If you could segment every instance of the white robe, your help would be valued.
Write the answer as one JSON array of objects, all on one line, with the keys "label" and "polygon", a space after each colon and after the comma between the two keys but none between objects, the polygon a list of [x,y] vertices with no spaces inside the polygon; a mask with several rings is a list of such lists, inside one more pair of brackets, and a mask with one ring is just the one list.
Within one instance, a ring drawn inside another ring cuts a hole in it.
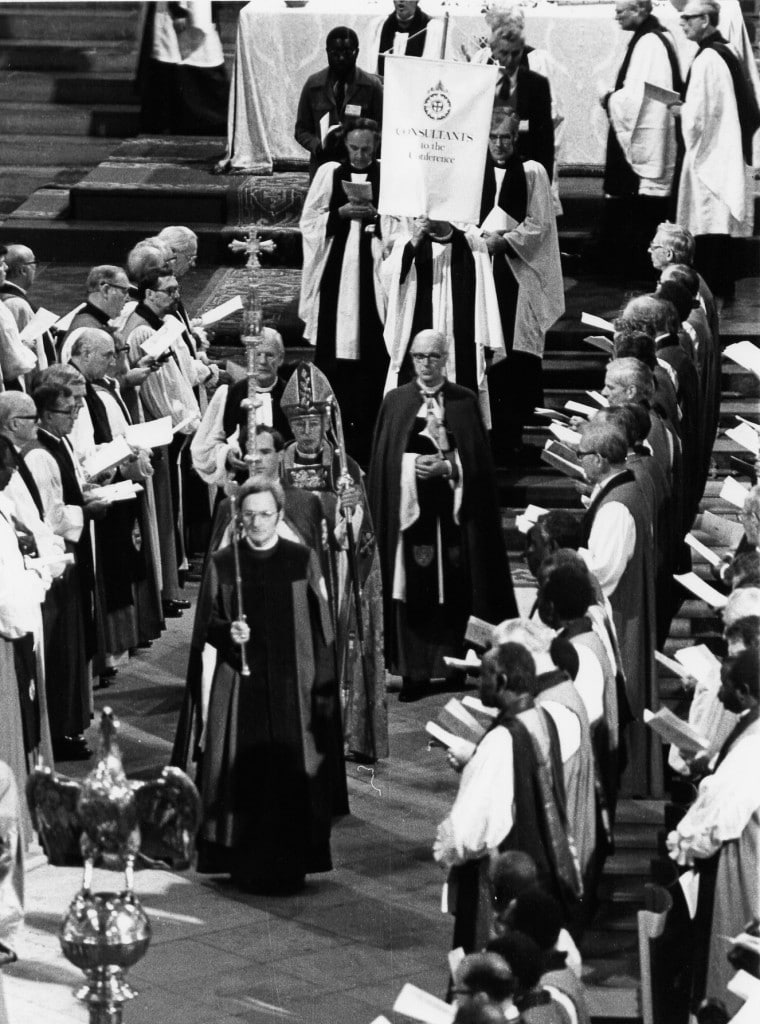
[{"label": "white robe", "polygon": [[[303,264],[298,316],[305,322],[304,335],[314,346],[317,342],[321,282],[333,242],[326,232],[333,186],[334,173],[341,164],[329,161],[318,168],[305,200],[299,226],[302,234]],[[363,221],[354,221],[345,246],[342,270],[335,343],[337,358],[352,358],[348,353],[340,354],[342,346],[358,345],[358,337],[351,334],[351,325],[358,331],[359,303],[359,259],[361,232],[368,228],[373,231],[373,225]],[[385,299],[380,276],[380,266],[382,259],[382,241],[372,237],[372,252],[374,263],[374,296],[379,319],[383,322],[385,315]],[[381,235],[390,222],[390,218],[381,218]]]},{"label": "white robe", "polygon": [[[404,249],[410,237],[402,234],[395,242],[391,253],[383,265],[382,270],[388,301],[384,335],[390,361],[385,387],[386,394],[398,385],[398,375],[411,340],[411,330],[417,294],[417,273],[413,262],[403,284],[401,280],[401,268]],[[498,306],[488,252],[483,240],[468,233],[466,237],[472,251],[475,273],[475,313],[474,336],[479,404],[486,428],[490,428],[490,409],[486,371],[485,348],[491,348],[497,357],[504,358],[504,343]],[[446,376],[452,382],[457,382],[453,330],[453,300],[450,269],[451,245],[433,242],[433,328],[446,336],[450,345]]]},{"label": "white robe", "polygon": [[755,721],[734,743],[716,771],[701,782],[697,799],[677,826],[681,854],[687,862],[711,856],[720,850],[711,931],[706,996],[724,1000],[731,1015],[738,1011],[740,1002],[726,990],[726,985],[735,972],[725,957],[730,947],[726,939],[742,932],[746,923],[760,915],[760,789],[757,784],[757,770],[760,763],[760,721]]},{"label": "white robe", "polygon": [[748,197],[749,175],[743,156],[740,124],[731,75],[725,61],[715,52],[708,48],[698,53],[692,65],[689,84],[681,113],[685,152],[679,187],[676,221],[695,235],[720,234],[740,237],[751,235],[754,208]]},{"label": "white robe", "polygon": [[[527,353],[542,358],[544,350],[546,332],[565,312],[564,287],[556,222],[552,209],[552,195],[548,176],[544,167],[536,161],[526,161],[524,165],[527,190],[526,219],[507,230],[504,237],[518,256],[505,255],[493,258],[506,260],[519,286],[512,351]],[[504,227],[508,227],[506,212],[495,206],[494,213],[504,216]],[[485,230],[501,229],[497,223],[491,228],[487,219],[484,223]]]},{"label": "white robe", "polygon": [[[206,410],[190,445],[191,456],[194,470],[206,484],[215,488],[224,486],[232,475],[227,466],[227,458],[230,452],[241,459],[245,453],[240,452],[237,429],[228,437],[224,428],[224,413],[229,390],[228,385],[221,385],[215,392]],[[257,425],[265,425],[271,427],[273,414],[271,394],[267,390],[258,391],[262,401],[255,409],[255,417]]]},{"label": "white robe", "polygon": [[665,46],[655,33],[646,33],[634,47],[623,86],[609,94],[608,110],[610,122],[626,159],[640,179],[639,195],[669,196],[672,190],[677,148],[675,117],[667,106],[644,96],[644,82],[673,90],[672,71]]}]

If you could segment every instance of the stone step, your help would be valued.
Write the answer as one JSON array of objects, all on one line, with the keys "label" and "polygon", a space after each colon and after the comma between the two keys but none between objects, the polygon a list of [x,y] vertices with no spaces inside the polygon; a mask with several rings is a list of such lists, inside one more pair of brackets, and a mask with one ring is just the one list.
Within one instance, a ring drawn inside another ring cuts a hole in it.
[{"label": "stone step", "polygon": [[7,39],[0,40],[0,65],[9,70],[101,72],[112,73],[116,71],[133,73],[136,65],[136,48],[133,40],[96,42],[85,39],[63,39],[56,40],[27,38]]},{"label": "stone step", "polygon": [[[9,70],[30,71],[66,71],[70,72],[109,73],[120,72],[134,74],[137,63],[137,45],[135,39],[97,41],[86,38],[37,39],[31,38],[0,39],[0,65]],[[234,56],[234,44],[226,44],[224,48],[225,61],[229,67]]]},{"label": "stone step", "polygon": [[114,144],[113,139],[84,139],[63,135],[51,135],[22,138],[18,135],[8,134],[0,134],[0,150],[9,166],[23,166],[27,163],[33,167],[69,165],[78,165],[85,168],[105,159]]},{"label": "stone step", "polygon": [[36,39],[44,32],[47,38],[87,40],[94,43],[103,41],[126,40],[136,42],[140,21],[140,4],[111,0],[107,3],[81,3],[64,5],[49,3],[29,4],[21,3],[3,4],[2,21],[4,37],[8,39]]},{"label": "stone step", "polygon": [[80,104],[84,105],[103,104],[129,105],[136,102],[137,96],[134,86],[133,75],[128,73],[91,75],[75,72],[0,71],[0,88],[7,102],[26,102]]},{"label": "stone step", "polygon": [[[94,43],[112,40],[130,40],[137,46],[138,32],[141,27],[141,4],[116,0],[70,4],[50,3],[21,3],[15,0],[12,4],[4,3],[2,12],[3,34],[9,38],[22,39],[39,38],[42,29],[55,38],[87,40]],[[225,0],[218,7],[220,37],[226,46],[234,46],[239,11],[245,5],[244,0]]]},{"label": "stone step", "polygon": [[0,134],[19,135],[92,136],[106,138],[120,138],[137,133],[139,129],[139,106],[112,106],[102,105],[90,106],[59,103],[52,104],[40,102],[4,102],[0,107]]},{"label": "stone step", "polygon": [[634,986],[624,987],[618,987],[609,985],[599,986],[588,984],[586,990],[586,1001],[593,1024],[622,1024],[622,1022],[637,1022],[641,1020],[640,998],[638,988]]}]

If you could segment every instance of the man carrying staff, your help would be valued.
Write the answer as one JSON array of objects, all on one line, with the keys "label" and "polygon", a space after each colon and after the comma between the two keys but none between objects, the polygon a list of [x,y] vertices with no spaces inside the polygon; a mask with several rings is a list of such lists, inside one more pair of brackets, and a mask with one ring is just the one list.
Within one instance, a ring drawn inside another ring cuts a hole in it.
[{"label": "man carrying staff", "polygon": [[402,677],[401,701],[414,701],[428,693],[431,679],[445,675],[443,656],[461,654],[467,618],[471,613],[493,623],[518,615],[499,520],[493,465],[475,394],[446,380],[447,340],[443,334],[427,329],[414,336],[410,353],[416,374],[415,380],[387,394],[380,411],[375,435],[368,487],[381,557],[385,613],[385,649],[389,669]]},{"label": "man carrying staff", "polygon": [[203,820],[198,841],[200,872],[228,872],[237,886],[251,891],[289,893],[301,889],[306,874],[331,870],[329,741],[334,687],[333,635],[324,589],[309,550],[276,535],[284,500],[281,486],[275,481],[253,479],[241,490],[240,513],[244,534],[238,550],[226,546],[212,558],[215,600],[205,639],[217,650],[200,779]]}]

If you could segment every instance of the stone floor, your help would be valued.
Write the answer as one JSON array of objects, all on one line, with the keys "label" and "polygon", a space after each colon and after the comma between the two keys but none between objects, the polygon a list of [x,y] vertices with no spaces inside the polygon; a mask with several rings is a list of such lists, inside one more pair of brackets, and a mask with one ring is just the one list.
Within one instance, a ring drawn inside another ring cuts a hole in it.
[{"label": "stone floor", "polygon": [[[137,873],[137,890],[152,921],[154,933],[150,952],[128,975],[141,995],[125,1012],[125,1021],[158,1024],[253,1024],[284,1020],[323,1024],[368,1024],[381,1012],[392,1018],[392,1003],[405,979],[439,995],[446,988],[446,951],[450,942],[452,920],[440,912],[441,875],[430,854],[435,826],[449,806],[458,782],[440,749],[428,751],[423,725],[449,697],[441,692],[413,705],[402,705],[390,694],[391,758],[372,769],[348,765],[351,816],[340,821],[333,830],[333,873],[311,877],[303,894],[285,899],[239,894],[225,878],[147,870]],[[72,1024],[86,1021],[86,1011],[71,995],[81,976],[62,958],[57,937],[58,924],[81,879],[78,869],[50,868],[36,846],[27,860],[27,922],[19,950],[19,963],[3,972],[10,1024]],[[182,688],[191,618],[189,613],[173,621],[161,639],[122,669],[111,689],[96,692],[98,708],[111,705],[121,721],[121,744],[127,771],[131,776],[152,774],[168,761]],[[103,871],[96,876],[96,889],[117,889],[119,877]],[[80,776],[87,766],[62,765]]]}]

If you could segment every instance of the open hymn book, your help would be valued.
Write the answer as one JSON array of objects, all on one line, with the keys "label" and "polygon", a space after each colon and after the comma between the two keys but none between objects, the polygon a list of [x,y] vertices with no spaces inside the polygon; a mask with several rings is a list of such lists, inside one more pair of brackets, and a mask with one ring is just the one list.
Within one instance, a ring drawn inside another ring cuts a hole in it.
[{"label": "open hymn book", "polygon": [[683,752],[696,754],[708,750],[709,742],[688,724],[680,719],[667,708],[662,708],[655,714],[648,709],[644,709],[644,722],[665,742],[673,745]]}]

